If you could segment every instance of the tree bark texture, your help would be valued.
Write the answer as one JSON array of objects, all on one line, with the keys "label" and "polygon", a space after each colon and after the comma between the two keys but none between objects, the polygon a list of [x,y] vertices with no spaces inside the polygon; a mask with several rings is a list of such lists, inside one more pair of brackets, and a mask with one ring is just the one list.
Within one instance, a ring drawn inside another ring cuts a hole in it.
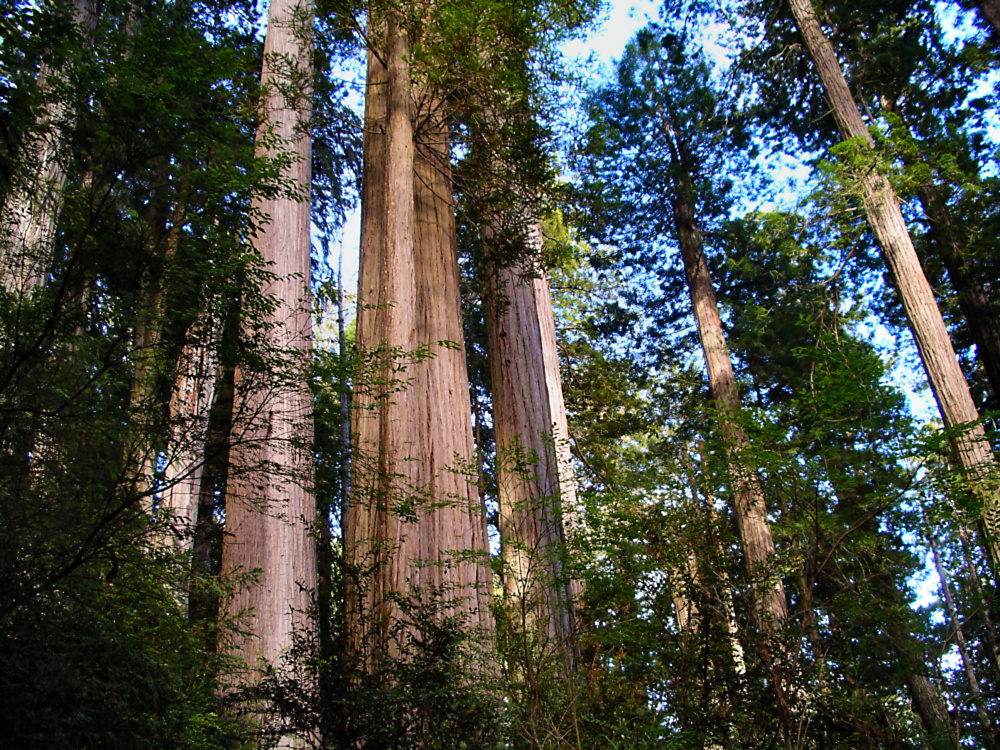
[{"label": "tree bark texture", "polygon": [[226,542],[223,553],[223,568],[226,575],[260,571],[255,581],[238,589],[227,603],[230,616],[245,615],[242,632],[233,635],[231,645],[251,668],[260,658],[276,666],[282,651],[291,646],[293,629],[307,627],[310,592],[316,585],[316,548],[311,533],[316,515],[310,450],[312,437],[312,399],[303,377],[311,342],[310,251],[310,205],[311,143],[309,131],[312,39],[312,7],[307,0],[271,0],[262,74],[266,108],[258,135],[258,153],[275,157],[283,152],[293,158],[282,174],[301,194],[259,200],[257,206],[269,219],[254,238],[255,249],[276,275],[264,292],[280,300],[270,316],[269,345],[288,352],[290,372],[253,372],[245,367],[238,368],[234,413],[235,426],[226,501]]},{"label": "tree bark texture", "polygon": [[755,613],[762,629],[766,631],[783,625],[789,615],[782,581],[774,570],[775,549],[762,490],[753,469],[746,466],[742,453],[749,445],[739,420],[742,409],[715,294],[689,192],[682,183],[677,191],[674,208],[674,216],[693,310],[705,359],[711,393],[716,406],[723,439],[730,456],[730,470],[733,482],[734,512],[750,576],[755,579]]},{"label": "tree bark texture", "polygon": [[918,191],[918,197],[931,226],[931,230],[950,281],[976,347],[977,355],[985,373],[994,399],[1000,399],[1000,317],[989,301],[982,281],[958,239],[947,204],[932,186],[924,185]]},{"label": "tree bark texture", "polygon": [[[565,575],[565,523],[571,526],[575,517],[576,490],[559,362],[549,280],[522,264],[513,268],[490,267],[486,269],[488,289],[485,304],[493,401],[493,419],[496,439],[500,529],[505,574],[503,584],[525,627],[540,630],[551,642],[567,644],[577,629],[576,605],[582,592],[580,584]],[[536,256],[542,246],[541,226],[536,222],[528,237]]]},{"label": "tree bark texture", "polygon": [[[994,457],[981,423],[969,426],[980,418],[935,300],[933,291],[923,272],[903,218],[895,191],[885,176],[870,168],[858,177],[868,219],[902,300],[918,350],[946,428],[966,429],[954,442],[955,453],[960,466],[971,474],[993,475]],[[825,36],[809,0],[789,0],[790,7],[821,80],[829,104],[843,139],[856,139],[869,151],[874,144],[849,89],[831,43]],[[992,476],[974,476],[980,489],[978,498],[982,505],[979,521],[980,539],[995,578],[1000,568],[1000,507]]]},{"label": "tree bark texture", "polygon": [[487,549],[476,482],[468,383],[461,316],[448,131],[445,124],[432,116],[423,121],[419,135],[414,129],[419,114],[408,64],[408,34],[391,16],[384,24],[386,43],[382,56],[369,52],[362,196],[362,228],[357,344],[368,363],[367,383],[356,383],[352,411],[352,472],[347,544],[348,559],[360,574],[349,591],[349,616],[353,649],[377,656],[399,652],[390,635],[402,612],[394,600],[401,596],[413,604],[433,604],[439,615],[460,614],[470,627],[490,629]]},{"label": "tree bark texture", "polygon": [[957,738],[952,726],[948,710],[939,690],[925,674],[911,673],[906,676],[907,689],[914,707],[923,725],[931,740],[931,748],[959,748]]},{"label": "tree bark texture", "polygon": [[[63,130],[72,126],[76,115],[67,101],[57,100],[46,103],[36,120],[35,131],[24,147],[22,161],[28,166],[28,173],[20,176],[21,185],[15,188],[3,210],[0,226],[3,235],[0,239],[0,266],[3,282],[8,292],[25,295],[43,283],[51,263],[57,218],[62,207],[68,157]],[[71,9],[73,23],[84,40],[89,40],[97,24],[98,12],[96,0],[74,0]],[[66,81],[66,72],[52,69],[43,61],[36,79],[37,89],[44,98]]]}]

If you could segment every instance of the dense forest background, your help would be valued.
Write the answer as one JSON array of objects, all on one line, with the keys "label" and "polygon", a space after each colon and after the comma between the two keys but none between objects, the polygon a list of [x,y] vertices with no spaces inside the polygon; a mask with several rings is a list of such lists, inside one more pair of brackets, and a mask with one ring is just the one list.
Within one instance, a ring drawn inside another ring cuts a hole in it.
[{"label": "dense forest background", "polygon": [[[591,0],[386,2],[197,0],[2,0],[0,50],[0,746],[12,748],[850,748],[1000,748],[1000,483],[994,459],[1000,373],[1000,11],[994,1],[665,0],[606,72],[562,54],[569,41],[590,39],[607,10]],[[360,282],[344,284],[344,222],[360,210]]]}]

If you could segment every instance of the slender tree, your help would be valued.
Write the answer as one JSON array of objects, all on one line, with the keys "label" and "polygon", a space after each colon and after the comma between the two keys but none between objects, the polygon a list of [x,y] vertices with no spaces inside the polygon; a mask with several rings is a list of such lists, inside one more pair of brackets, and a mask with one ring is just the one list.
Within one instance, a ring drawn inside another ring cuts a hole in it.
[{"label": "slender tree", "polygon": [[[707,83],[708,67],[697,55],[688,56],[683,37],[644,29],[628,49],[619,66],[617,87],[605,91],[598,100],[597,123],[591,135],[592,148],[605,149],[607,166],[614,165],[622,153],[634,154],[643,166],[636,184],[613,184],[609,187],[639,205],[651,222],[651,231],[662,231],[677,242],[683,262],[685,278],[725,448],[728,453],[733,497],[733,508],[750,575],[755,578],[755,610],[764,631],[783,625],[789,614],[781,581],[773,572],[775,550],[763,495],[757,478],[744,456],[750,445],[740,421],[742,409],[708,264],[698,214],[718,212],[717,185],[723,178],[713,174],[708,149],[713,146],[709,127],[724,118]],[[615,180],[613,166],[600,172]],[[662,239],[649,236],[650,245]]]},{"label": "slender tree", "polygon": [[810,0],[789,0],[789,5],[820,79],[842,138],[853,143],[862,162],[857,169],[857,178],[868,219],[900,295],[929,381],[946,427],[961,432],[954,439],[956,459],[961,467],[973,474],[978,486],[977,493],[980,541],[996,579],[1000,564],[1000,509],[993,483],[994,458],[973,400],[930,286],[923,272],[906,227],[895,191],[886,177],[873,163],[873,141],[849,89],[832,45],[823,31]]}]

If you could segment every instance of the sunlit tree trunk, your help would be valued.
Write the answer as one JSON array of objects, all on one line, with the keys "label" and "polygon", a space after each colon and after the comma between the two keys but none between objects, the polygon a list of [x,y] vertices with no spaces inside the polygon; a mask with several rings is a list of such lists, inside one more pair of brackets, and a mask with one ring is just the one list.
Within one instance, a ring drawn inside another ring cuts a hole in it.
[{"label": "sunlit tree trunk", "polygon": [[[894,189],[885,176],[874,169],[865,169],[857,176],[870,226],[878,241],[903,303],[916,344],[946,427],[967,430],[955,440],[955,453],[960,466],[974,475],[983,474],[979,495],[982,511],[979,521],[980,540],[996,580],[1000,558],[1000,507],[993,482],[994,456],[981,425],[963,427],[978,421],[979,415],[935,300],[933,291],[923,272],[906,227]],[[809,0],[789,0],[790,7],[818,73],[842,138],[856,140],[861,151],[870,151],[874,143],[849,89],[831,43],[825,36]]]},{"label": "sunlit tree trunk", "polygon": [[[20,157],[28,171],[19,175],[0,217],[0,266],[3,283],[8,291],[24,295],[43,283],[51,262],[57,220],[62,206],[68,156],[66,152],[65,131],[76,119],[70,102],[59,99],[45,103]],[[74,0],[70,8],[77,32],[88,41],[98,23],[97,0]],[[40,96],[45,99],[67,81],[67,71],[53,68],[43,61],[35,82]]]},{"label": "sunlit tree trunk", "polygon": [[489,628],[489,582],[481,511],[476,484],[468,383],[461,319],[448,129],[438,116],[423,117],[418,149],[414,127],[416,103],[408,65],[409,41],[406,31],[391,15],[383,25],[385,42],[380,56],[369,52],[362,199],[362,229],[357,342],[362,356],[368,359],[367,383],[356,377],[352,415],[354,441],[347,546],[348,560],[366,575],[352,586],[349,615],[354,649],[377,655],[396,652],[388,631],[401,613],[392,598],[402,596],[427,603],[437,600],[440,613],[464,615],[468,626]]},{"label": "sunlit tree trunk", "polygon": [[245,365],[237,370],[233,441],[226,499],[226,543],[222,557],[225,574],[260,571],[256,580],[238,589],[227,604],[230,616],[245,615],[242,632],[232,635],[232,648],[252,667],[260,658],[276,666],[282,651],[292,644],[293,629],[306,626],[311,591],[316,587],[316,547],[311,534],[316,514],[312,486],[312,405],[304,374],[311,345],[310,250],[310,203],[311,143],[309,131],[312,40],[312,8],[307,0],[271,0],[262,76],[266,107],[258,134],[258,153],[266,156],[291,155],[282,172],[299,194],[257,200],[257,208],[270,219],[255,236],[254,247],[276,276],[263,291],[279,300],[269,317],[268,344],[289,353],[286,372],[255,372]]},{"label": "sunlit tree trunk", "polygon": [[[497,475],[505,589],[525,628],[538,628],[551,642],[564,644],[568,658],[572,661],[571,639],[576,629],[575,607],[580,597],[580,584],[567,577],[564,570],[566,552],[564,522],[571,525],[575,516],[576,489],[561,380],[551,294],[547,278],[524,263],[512,268],[499,268],[490,263],[486,270],[488,289],[485,302],[497,457]],[[528,234],[529,247],[537,254],[542,246],[541,226],[536,223]]]},{"label": "sunlit tree trunk", "polygon": [[182,352],[178,364],[176,381],[169,403],[169,432],[163,475],[163,491],[159,506],[164,516],[168,515],[173,537],[179,549],[190,551],[193,545],[198,513],[198,503],[204,467],[209,417],[214,398],[217,367],[211,331],[197,331],[196,336],[189,336],[189,342]]},{"label": "sunlit tree trunk", "polygon": [[990,304],[983,282],[960,243],[947,204],[931,185],[923,185],[918,190],[918,196],[924,211],[931,225],[932,234],[952,287],[955,291],[958,303],[976,347],[977,358],[982,366],[994,399],[1000,399],[1000,318]]},{"label": "sunlit tree trunk", "polygon": [[744,454],[749,444],[740,422],[742,409],[712,280],[704,252],[701,233],[695,218],[694,193],[685,145],[678,139],[668,113],[664,113],[663,127],[675,167],[673,214],[693,310],[704,355],[712,398],[715,403],[723,440],[730,457],[730,472],[733,484],[734,511],[749,573],[754,582],[754,611],[760,627],[766,632],[783,625],[788,618],[788,609],[781,578],[774,572],[775,550],[762,490],[753,468],[747,466]]},{"label": "sunlit tree trunk", "polygon": [[[944,267],[971,336],[976,345],[977,358],[982,367],[994,399],[1000,398],[1000,318],[992,308],[984,283],[962,241],[961,227],[955,225],[943,189],[929,182],[917,187],[917,196],[929,224],[929,236],[933,241]],[[880,103],[885,111],[899,115],[896,97],[880,94]],[[904,155],[903,162],[906,167],[914,166],[917,160]]]}]

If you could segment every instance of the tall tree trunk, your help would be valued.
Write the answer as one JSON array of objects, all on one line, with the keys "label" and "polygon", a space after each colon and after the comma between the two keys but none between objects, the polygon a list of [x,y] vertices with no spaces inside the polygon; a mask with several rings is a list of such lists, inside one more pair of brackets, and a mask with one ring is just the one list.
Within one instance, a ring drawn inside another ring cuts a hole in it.
[{"label": "tall tree trunk", "polygon": [[415,102],[408,64],[409,40],[406,31],[391,15],[384,24],[386,43],[382,58],[369,51],[362,198],[362,231],[358,315],[358,347],[369,362],[371,383],[355,383],[352,432],[355,437],[347,545],[348,560],[359,570],[371,571],[366,580],[357,580],[349,594],[349,617],[353,649],[376,655],[399,653],[387,636],[399,613],[393,598],[403,596],[438,602],[441,613],[465,615],[468,626],[489,628],[487,551],[475,478],[469,475],[474,459],[467,374],[461,320],[448,130],[444,123],[432,116],[424,122],[420,151],[416,149],[414,128]]},{"label": "tall tree trunk", "polygon": [[193,546],[204,467],[207,435],[212,407],[215,396],[215,381],[218,373],[211,331],[203,330],[190,337],[180,357],[176,383],[169,401],[169,435],[163,481],[164,489],[160,502],[160,509],[168,512],[175,540],[180,549],[190,551]]},{"label": "tall tree trunk", "polygon": [[[930,226],[929,234],[938,252],[977,350],[977,358],[982,366],[994,399],[1000,399],[1000,318],[992,308],[982,279],[963,245],[959,227],[955,227],[943,189],[929,182],[918,187],[917,195]],[[899,115],[896,96],[882,94],[879,100],[885,111]],[[904,166],[913,166],[917,159],[904,157]],[[907,123],[906,130],[912,134]]]},{"label": "tall tree trunk", "polygon": [[312,7],[307,0],[271,0],[262,74],[266,108],[258,134],[258,153],[274,157],[284,153],[293,157],[282,172],[300,194],[258,200],[256,205],[270,220],[255,236],[255,249],[277,276],[264,291],[279,300],[270,317],[269,343],[279,350],[298,352],[289,358],[290,373],[254,372],[242,365],[237,372],[234,422],[242,426],[232,445],[226,502],[226,544],[223,554],[224,571],[229,575],[260,570],[257,580],[239,589],[227,604],[230,616],[248,612],[242,631],[233,635],[232,645],[251,667],[259,658],[277,666],[281,652],[291,646],[293,630],[306,626],[311,591],[316,587],[316,546],[310,533],[316,518],[310,449],[312,437],[312,400],[303,377],[311,342],[310,253],[310,206],[311,142],[308,130],[311,91],[300,88],[312,78]]},{"label": "tall tree trunk", "polygon": [[925,674],[912,672],[906,675],[907,689],[914,707],[931,741],[931,747],[940,750],[959,747],[946,705],[939,690]]},{"label": "tall tree trunk", "polygon": [[[565,549],[564,521],[572,525],[576,503],[576,489],[562,386],[550,289],[547,278],[524,262],[513,268],[499,268],[491,262],[486,269],[488,291],[485,301],[496,444],[500,521],[506,592],[521,616],[522,628],[539,629],[551,642],[563,644],[566,657],[573,663],[572,637],[577,627],[575,606],[581,595],[580,585],[564,573]],[[535,257],[542,250],[541,226],[536,221],[527,239]]]},{"label": "tall tree trunk", "polygon": [[[350,397],[346,372],[342,377],[340,396],[340,447],[341,453],[339,473],[341,539],[346,541],[349,510],[349,501],[351,446],[350,438],[349,403]],[[338,335],[339,357],[343,368],[348,360],[345,325],[346,321],[342,277],[343,251],[342,241],[338,258],[337,283]]]},{"label": "tall tree trunk", "polygon": [[925,214],[930,222],[932,233],[950,281],[976,347],[977,357],[982,365],[994,399],[1000,399],[1000,318],[988,299],[983,282],[958,239],[947,204],[932,185],[923,185],[918,190],[918,196]]},{"label": "tall tree trunk", "polygon": [[[222,572],[223,528],[216,511],[223,510],[230,462],[230,445],[234,411],[235,373],[233,366],[223,364],[213,387],[213,398],[205,436],[203,461],[199,475],[195,531],[192,544],[192,571],[189,601],[189,616],[192,620],[213,619],[218,615],[219,602],[213,586],[207,584]],[[234,325],[238,316],[234,315],[223,332],[224,339],[235,336]]]},{"label": "tall tree trunk", "polygon": [[[0,220],[0,266],[3,284],[8,291],[25,295],[43,282],[51,264],[56,225],[63,201],[67,157],[64,130],[72,125],[76,117],[69,102],[57,99],[46,104],[36,119],[34,131],[23,150],[22,161],[28,168],[28,173],[20,175],[23,184],[17,185],[5,205]],[[72,22],[85,42],[89,42],[98,21],[98,0],[73,0],[71,8]],[[36,87],[42,99],[48,97],[53,89],[66,82],[66,69],[53,69],[43,61],[36,80]]]},{"label": "tall tree trunk", "polygon": [[734,485],[734,511],[750,575],[754,580],[755,599],[754,608],[760,626],[765,632],[782,626],[789,617],[783,584],[774,571],[775,551],[762,490],[753,469],[747,467],[742,454],[749,445],[740,423],[741,405],[712,281],[703,249],[700,231],[695,221],[693,201],[688,178],[684,175],[679,181],[674,208],[674,215],[690,296],[704,355],[712,397],[716,405],[721,430],[730,458],[730,470]]},{"label": "tall tree trunk", "polygon": [[[867,216],[902,300],[916,344],[946,427],[967,429],[955,442],[955,452],[960,466],[972,474],[991,474],[994,469],[994,456],[981,424],[965,427],[980,418],[935,300],[932,289],[923,272],[906,227],[894,189],[884,175],[867,168],[858,177]],[[790,7],[818,73],[843,139],[857,139],[859,148],[869,152],[874,144],[849,89],[831,43],[825,36],[809,0],[789,0]],[[1000,565],[1000,506],[996,492],[988,475],[979,483],[979,502],[983,505],[979,521],[980,539],[996,581]]]}]

